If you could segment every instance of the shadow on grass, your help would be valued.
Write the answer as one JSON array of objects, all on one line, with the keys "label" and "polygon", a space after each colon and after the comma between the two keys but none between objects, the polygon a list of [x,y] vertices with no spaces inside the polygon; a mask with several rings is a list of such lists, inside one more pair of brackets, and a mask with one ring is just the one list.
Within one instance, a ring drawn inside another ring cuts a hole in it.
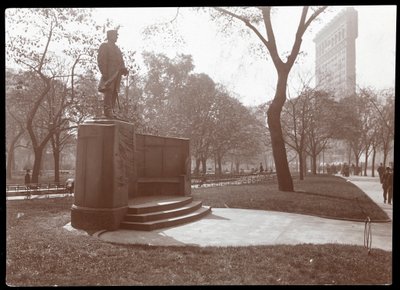
[{"label": "shadow on grass", "polygon": [[317,196],[326,198],[330,198],[334,199],[343,200],[352,201],[357,199],[357,197],[346,197],[334,195],[328,194],[324,194],[312,192],[308,192],[301,190],[296,191],[294,192],[297,193],[301,194]]}]

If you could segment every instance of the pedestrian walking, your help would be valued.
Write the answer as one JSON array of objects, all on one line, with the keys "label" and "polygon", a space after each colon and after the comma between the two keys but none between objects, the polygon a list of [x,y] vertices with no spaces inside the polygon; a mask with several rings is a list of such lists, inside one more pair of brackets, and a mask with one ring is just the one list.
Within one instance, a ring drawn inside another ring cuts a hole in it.
[{"label": "pedestrian walking", "polygon": [[29,190],[31,181],[30,174],[30,170],[28,169],[26,170],[25,179],[25,184],[27,190],[28,188]]},{"label": "pedestrian walking", "polygon": [[357,175],[356,168],[353,162],[351,165],[350,171],[350,175]]},{"label": "pedestrian walking", "polygon": [[386,171],[384,173],[382,177],[383,183],[382,182],[383,194],[384,202],[385,204],[387,200],[388,202],[388,204],[392,204],[393,190],[393,175],[392,171],[390,167],[386,167]]},{"label": "pedestrian walking", "polygon": [[383,179],[382,178],[385,171],[385,168],[384,168],[382,163],[380,163],[379,167],[377,169],[378,174],[379,174],[380,181],[381,185],[383,183]]},{"label": "pedestrian walking", "polygon": [[262,163],[260,163],[259,171],[260,173],[264,172],[264,169]]}]

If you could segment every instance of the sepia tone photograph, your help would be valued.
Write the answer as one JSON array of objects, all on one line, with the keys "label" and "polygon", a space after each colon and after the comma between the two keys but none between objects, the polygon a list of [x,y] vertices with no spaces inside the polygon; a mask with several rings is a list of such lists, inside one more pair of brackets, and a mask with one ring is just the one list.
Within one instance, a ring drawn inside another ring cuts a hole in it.
[{"label": "sepia tone photograph", "polygon": [[397,5],[259,6],[36,8],[5,8],[5,140],[6,196],[4,204],[5,227],[5,285],[10,287],[267,285],[393,285],[396,276],[393,270],[393,212],[394,138]]}]

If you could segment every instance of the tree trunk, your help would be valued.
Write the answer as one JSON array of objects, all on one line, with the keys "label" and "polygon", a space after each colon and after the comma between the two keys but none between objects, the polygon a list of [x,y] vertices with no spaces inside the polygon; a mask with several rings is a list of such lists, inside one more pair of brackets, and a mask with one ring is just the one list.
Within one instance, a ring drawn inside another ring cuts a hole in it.
[{"label": "tree trunk", "polygon": [[304,180],[304,153],[300,152],[299,155],[299,178],[300,180]]},{"label": "tree trunk", "polygon": [[205,174],[206,174],[207,170],[206,165],[206,161],[208,161],[204,158],[201,158],[202,169],[202,173]]},{"label": "tree trunk", "polygon": [[365,157],[364,173],[364,176],[367,176],[367,170],[368,162],[368,158],[369,154],[367,154],[368,152],[368,148],[366,148]]},{"label": "tree trunk", "polygon": [[312,174],[315,175],[317,174],[317,154],[313,153],[312,158]]},{"label": "tree trunk", "polygon": [[32,174],[31,183],[38,183],[39,181],[39,175],[41,167],[41,164],[43,152],[43,147],[36,147],[38,148],[34,148],[34,154],[35,156],[34,161]]},{"label": "tree trunk", "polygon": [[359,175],[360,172],[358,172],[359,165],[359,161],[360,157],[359,155],[355,154],[355,160],[356,164],[355,167],[355,171],[357,171],[357,173],[358,174],[355,174],[356,172],[353,173],[354,175]]},{"label": "tree trunk", "polygon": [[371,176],[374,177],[375,177],[375,172],[374,174],[375,168],[375,163],[376,153],[376,149],[373,145],[372,160],[372,169]]},{"label": "tree trunk", "polygon": [[54,167],[54,182],[59,183],[60,181],[60,154],[61,152],[59,144],[60,144],[59,139],[59,133],[55,133],[53,137],[51,139],[51,143],[53,155]]},{"label": "tree trunk", "polygon": [[217,157],[218,171],[217,173],[219,174],[222,174],[222,158],[218,153]]},{"label": "tree trunk", "polygon": [[200,172],[200,166],[201,162],[200,158],[196,158],[196,159],[194,174],[199,174]]},{"label": "tree trunk", "polygon": [[386,162],[388,153],[387,148],[387,146],[384,146],[383,151],[383,166],[386,167]]},{"label": "tree trunk", "polygon": [[53,148],[53,152],[54,166],[54,182],[59,183],[60,181],[59,166],[60,168],[60,150]]},{"label": "tree trunk", "polygon": [[308,174],[307,159],[307,155],[308,154],[304,153],[304,159],[303,163],[304,162],[303,166],[304,166],[303,170],[304,176],[307,176]]},{"label": "tree trunk", "polygon": [[267,111],[267,118],[270,134],[273,154],[276,170],[279,190],[291,192],[294,191],[293,183],[288,164],[287,154],[283,137],[280,117],[281,115],[282,108],[286,100],[286,95],[287,79],[289,71],[282,70],[280,73],[278,70],[278,81],[275,96]]},{"label": "tree trunk", "polygon": [[351,146],[349,143],[348,154],[348,163],[350,167],[351,161],[351,153],[352,151]]},{"label": "tree trunk", "polygon": [[6,178],[8,180],[12,179],[12,166],[14,158],[14,146],[12,145],[11,144],[8,150],[7,157]]},{"label": "tree trunk", "polygon": [[7,179],[11,179],[12,177],[12,171],[14,170],[15,154],[14,155],[15,146],[17,142],[23,133],[23,131],[20,131],[14,138],[11,142],[11,143],[8,149],[7,156],[6,178]]}]

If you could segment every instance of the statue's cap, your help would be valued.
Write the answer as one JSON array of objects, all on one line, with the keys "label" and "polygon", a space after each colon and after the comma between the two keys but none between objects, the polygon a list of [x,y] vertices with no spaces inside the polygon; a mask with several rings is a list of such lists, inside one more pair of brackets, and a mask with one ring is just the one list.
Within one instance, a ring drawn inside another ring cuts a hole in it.
[{"label": "statue's cap", "polygon": [[115,34],[118,34],[118,30],[108,30],[107,32],[107,36]]}]

